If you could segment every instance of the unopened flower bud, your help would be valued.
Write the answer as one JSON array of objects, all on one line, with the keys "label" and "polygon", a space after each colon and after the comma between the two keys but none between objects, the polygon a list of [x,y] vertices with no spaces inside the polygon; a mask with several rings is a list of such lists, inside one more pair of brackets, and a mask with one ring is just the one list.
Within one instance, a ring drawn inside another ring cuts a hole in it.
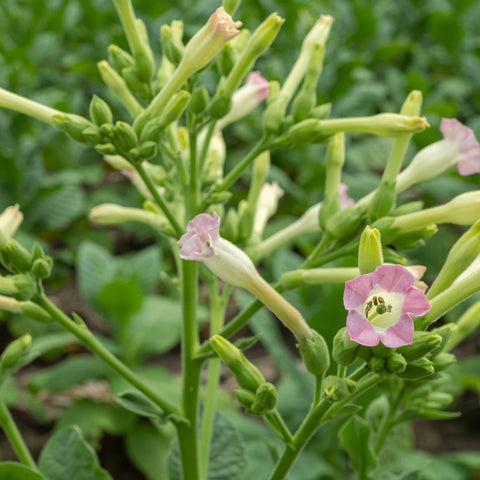
[{"label": "unopened flower bud", "polygon": [[101,137],[98,128],[92,123],[85,118],[81,116],[73,114],[58,114],[53,116],[54,123],[56,126],[64,131],[72,138],[77,141],[82,143],[93,144],[99,143]]},{"label": "unopened flower bud", "polygon": [[361,275],[373,272],[376,268],[384,263],[382,246],[380,233],[376,228],[372,229],[367,224],[362,234],[360,241],[358,257],[358,263]]},{"label": "unopened flower bud", "polygon": [[115,145],[120,152],[127,152],[138,145],[138,139],[136,134],[132,126],[127,123],[122,121],[118,121],[115,125],[113,136],[114,141]]},{"label": "unopened flower bud", "polygon": [[95,146],[95,150],[101,155],[103,155],[108,156],[106,155],[112,156],[116,155],[118,153],[116,148],[112,143],[108,143],[106,144],[100,144]]},{"label": "unopened flower bud", "polygon": [[208,107],[208,113],[212,119],[219,119],[227,115],[231,108],[232,104],[231,98],[221,94],[215,96],[211,101]]},{"label": "unopened flower bud", "polygon": [[23,215],[19,208],[18,204],[8,207],[0,214],[0,249],[3,248],[10,238],[14,235],[21,224],[23,220]]},{"label": "unopened flower bud", "polygon": [[330,375],[325,378],[322,384],[324,397],[333,402],[339,401],[343,399],[350,393],[354,391],[357,385],[349,379],[341,378],[337,376]]},{"label": "unopened flower bud", "polygon": [[260,238],[269,219],[273,216],[277,209],[279,199],[283,196],[284,192],[277,182],[272,182],[271,184],[265,183],[260,191],[255,210],[253,222],[252,236],[253,235]]},{"label": "unopened flower bud", "polygon": [[255,396],[255,402],[251,405],[250,409],[251,413],[259,415],[263,415],[269,412],[274,409],[277,403],[278,399],[278,395],[275,386],[272,384],[267,382],[258,387]]},{"label": "unopened flower bud", "polygon": [[11,272],[15,273],[20,272],[28,272],[31,267],[33,258],[30,252],[13,238],[10,238],[3,246],[0,251],[0,260],[4,267]]},{"label": "unopened flower bud", "polygon": [[346,327],[341,328],[335,336],[333,341],[332,358],[337,364],[347,366],[353,363],[357,357],[357,352],[359,348],[359,344],[355,342],[351,341]]},{"label": "unopened flower bud", "polygon": [[10,343],[5,349],[2,354],[0,358],[0,364],[2,368],[7,369],[13,369],[18,366],[22,358],[27,351],[31,344],[32,338],[30,334],[26,334]]},{"label": "unopened flower bud", "polygon": [[370,369],[374,372],[378,373],[382,372],[385,368],[386,364],[386,360],[384,357],[380,357],[373,355],[375,356],[370,357],[368,364],[369,364]]},{"label": "unopened flower bud", "polygon": [[415,331],[413,337],[412,344],[397,348],[397,352],[403,355],[408,362],[411,362],[424,357],[438,347],[442,342],[442,337],[439,335],[433,334],[429,332],[419,331]]},{"label": "unopened flower bud", "polygon": [[251,390],[241,389],[234,389],[233,392],[239,403],[249,411],[251,407],[255,401],[255,395]]},{"label": "unopened flower bud", "polygon": [[139,155],[142,160],[147,160],[153,157],[155,157],[158,151],[157,147],[157,143],[152,141],[148,141],[141,144],[139,150]]},{"label": "unopened flower bud", "polygon": [[180,39],[173,35],[170,25],[162,25],[160,34],[162,49],[163,53],[173,65],[177,66],[180,62],[183,56],[184,48],[185,48]]},{"label": "unopened flower bud", "polygon": [[435,373],[435,369],[433,363],[429,360],[425,358],[420,358],[412,362],[408,362],[406,369],[401,373],[397,375],[401,378],[411,380],[418,380],[422,378],[426,377]]},{"label": "unopened flower bud", "polygon": [[332,107],[331,103],[324,103],[326,104],[319,105],[312,109],[310,113],[310,117],[315,119],[322,120],[326,119],[330,116],[331,112],[331,107]]},{"label": "unopened flower bud", "polygon": [[108,54],[109,62],[113,67],[116,71],[120,73],[123,69],[132,67],[135,65],[135,61],[131,54],[126,51],[122,49],[116,45],[113,44],[108,47]]},{"label": "unopened flower bud", "polygon": [[165,108],[162,112],[159,118],[162,125],[165,127],[169,125],[180,117],[190,102],[191,94],[185,90],[181,90],[175,94],[167,104]]},{"label": "unopened flower bud", "polygon": [[261,385],[265,383],[265,380],[263,376],[256,366],[246,359],[242,352],[225,338],[215,334],[210,340],[211,345],[225,364],[232,372],[241,387],[252,392],[256,392]]},{"label": "unopened flower bud", "polygon": [[90,116],[93,122],[98,126],[105,124],[111,124],[113,120],[112,113],[107,103],[98,96],[94,95],[90,103]]},{"label": "unopened flower bud", "polygon": [[313,338],[306,340],[305,345],[301,345],[299,348],[302,358],[307,370],[315,376],[322,376],[328,369],[330,365],[330,357],[327,344],[326,344],[325,340],[321,334],[315,330],[312,330]]},{"label": "unopened flower bud", "polygon": [[267,133],[275,134],[279,131],[285,116],[286,107],[288,102],[288,98],[279,95],[270,103],[269,103],[263,114],[263,122],[264,128]]},{"label": "unopened flower bud", "polygon": [[455,337],[458,326],[456,323],[448,323],[441,326],[430,331],[431,334],[439,335],[442,339],[441,343],[431,352],[433,356],[437,355],[445,351],[448,344],[451,338]]},{"label": "unopened flower bud", "polygon": [[33,263],[31,268],[31,272],[34,278],[40,279],[44,279],[49,277],[51,273],[52,268],[52,264],[44,258],[37,258]]},{"label": "unopened flower bud", "polygon": [[407,362],[404,356],[397,352],[392,352],[390,356],[387,359],[386,366],[389,372],[395,374],[399,374],[405,371],[407,366]]},{"label": "unopened flower bud", "polygon": [[477,302],[469,308],[463,314],[457,321],[457,328],[455,332],[451,335],[445,348],[446,352],[450,350],[463,340],[467,338],[474,332],[475,332],[480,325],[480,302]]},{"label": "unopened flower bud", "polygon": [[357,229],[361,222],[364,212],[363,208],[357,205],[353,205],[338,212],[329,219],[326,226],[327,231],[333,236],[340,239],[343,238],[352,233]]},{"label": "unopened flower bud", "polygon": [[189,109],[194,114],[198,115],[204,112],[209,102],[209,95],[207,89],[202,85],[196,87],[193,91]]},{"label": "unopened flower bud", "polygon": [[433,361],[433,366],[435,370],[436,371],[443,371],[456,362],[456,356],[450,353],[444,352],[435,356],[432,361]]}]

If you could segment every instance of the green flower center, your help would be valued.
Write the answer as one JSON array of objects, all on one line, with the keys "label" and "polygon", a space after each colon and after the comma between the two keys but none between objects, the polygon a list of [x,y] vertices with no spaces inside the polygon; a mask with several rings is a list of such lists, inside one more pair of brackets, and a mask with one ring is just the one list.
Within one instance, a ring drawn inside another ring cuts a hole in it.
[{"label": "green flower center", "polygon": [[382,291],[368,297],[363,306],[364,308],[365,317],[376,327],[380,329],[385,329],[393,325],[397,322],[402,310],[401,306],[403,301],[403,295],[398,293]]}]

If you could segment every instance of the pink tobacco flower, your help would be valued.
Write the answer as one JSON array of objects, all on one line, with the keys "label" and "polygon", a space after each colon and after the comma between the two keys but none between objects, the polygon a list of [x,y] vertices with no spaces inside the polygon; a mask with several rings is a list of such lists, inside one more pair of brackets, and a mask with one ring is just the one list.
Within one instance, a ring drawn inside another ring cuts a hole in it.
[{"label": "pink tobacco flower", "polygon": [[430,310],[431,306],[423,292],[414,287],[415,278],[406,268],[400,265],[381,265],[374,272],[360,276],[352,280],[346,282],[344,297],[344,307],[349,310],[346,325],[351,340],[366,346],[374,346],[381,342],[387,347],[394,348],[412,343],[414,328],[412,316],[422,316]]},{"label": "pink tobacco flower", "polygon": [[400,173],[397,178],[396,187],[397,192],[403,191],[410,186],[437,176],[456,164],[458,170],[461,175],[465,176],[480,172],[480,146],[472,130],[464,125],[456,119],[448,119],[444,118],[441,122],[440,129],[444,138],[424,148],[417,153],[407,168]]},{"label": "pink tobacco flower", "polygon": [[340,183],[338,189],[340,200],[340,205],[341,209],[343,209],[349,206],[355,205],[355,201],[349,197],[348,197],[347,193],[348,187],[345,183]]},{"label": "pink tobacco flower", "polygon": [[256,71],[250,73],[246,82],[242,87],[235,91],[232,97],[232,106],[227,115],[219,120],[216,126],[217,130],[222,130],[227,125],[233,123],[249,114],[255,107],[268,97],[269,93],[269,82],[261,76],[260,72]]}]

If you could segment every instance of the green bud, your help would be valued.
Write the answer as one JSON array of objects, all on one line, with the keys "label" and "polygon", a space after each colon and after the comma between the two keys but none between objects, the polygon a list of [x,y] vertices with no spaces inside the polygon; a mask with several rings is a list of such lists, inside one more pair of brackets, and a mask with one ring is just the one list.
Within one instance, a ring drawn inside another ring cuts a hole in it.
[{"label": "green bud", "polygon": [[135,58],[138,74],[141,80],[146,83],[150,82],[155,72],[155,64],[152,52],[148,44],[144,43],[143,46],[144,48],[140,51],[135,52]]},{"label": "green bud", "polygon": [[325,378],[322,384],[323,392],[324,397],[333,402],[335,402],[344,399],[352,391],[353,385],[344,378],[341,378],[337,376],[330,375]]},{"label": "green bud", "polygon": [[0,258],[3,265],[6,269],[13,273],[26,272],[30,270],[32,264],[33,258],[30,252],[13,238],[10,238],[3,247],[0,254]]},{"label": "green bud", "polygon": [[395,207],[396,197],[395,184],[387,181],[382,180],[374,195],[374,197],[369,207],[368,211],[368,215],[371,221],[387,216]]},{"label": "green bud", "polygon": [[386,364],[386,360],[382,357],[372,356],[369,360],[369,366],[372,371],[378,373],[382,372],[385,368]]},{"label": "green bud", "polygon": [[431,408],[438,409],[443,409],[450,405],[454,399],[453,395],[445,392],[435,391],[429,394],[427,398],[427,403],[431,404]]},{"label": "green bud", "polygon": [[420,245],[420,246],[424,244],[424,239],[429,237],[433,235],[438,231],[438,227],[434,224],[430,224],[423,227],[411,230],[406,233],[398,235],[392,242],[396,247],[405,249],[410,248],[415,248]]},{"label": "green bud", "polygon": [[271,13],[265,20],[253,33],[245,48],[246,55],[253,56],[252,61],[266,50],[271,44],[275,38],[280,28],[285,20],[276,13]]},{"label": "green bud", "polygon": [[224,221],[222,221],[221,227],[222,233],[222,237],[232,242],[232,243],[236,243],[238,239],[239,233],[239,215],[236,209],[230,208],[228,211]]},{"label": "green bud", "polygon": [[239,6],[241,2],[241,0],[222,0],[222,5],[227,13],[231,15],[233,15]]},{"label": "green bud", "polygon": [[391,214],[393,216],[399,216],[404,215],[422,210],[424,205],[423,201],[412,201],[414,202],[409,202],[396,208],[395,209]]},{"label": "green bud", "polygon": [[118,153],[116,148],[112,143],[108,143],[106,144],[100,144],[95,146],[95,150],[101,155],[115,155]]},{"label": "green bud", "polygon": [[444,352],[435,356],[432,361],[433,361],[433,366],[435,369],[435,371],[443,371],[456,362],[456,356],[450,353]]},{"label": "green bud", "polygon": [[293,117],[296,122],[300,122],[310,116],[309,114],[316,104],[316,92],[308,88],[304,87],[299,92],[294,99],[292,106],[292,110]]},{"label": "green bud", "polygon": [[32,265],[31,272],[34,278],[40,279],[44,279],[49,277],[51,273],[52,267],[52,261],[48,262],[46,258],[37,258]]},{"label": "green bud", "polygon": [[372,348],[367,346],[359,345],[358,351],[357,352],[357,356],[366,362],[368,362],[373,353],[372,352]]},{"label": "green bud", "polygon": [[255,401],[250,408],[250,412],[259,415],[263,415],[269,412],[275,408],[278,400],[278,395],[275,386],[268,382],[261,385],[257,390],[255,396]]},{"label": "green bud", "polygon": [[132,126],[125,122],[121,121],[117,121],[114,128],[113,139],[116,147],[121,153],[126,152],[138,145],[138,141],[137,136]]},{"label": "green bud", "polygon": [[150,94],[148,86],[141,78],[136,67],[130,67],[122,70],[121,74],[127,85],[129,89],[135,92],[141,98],[145,100],[148,99]]},{"label": "green bud", "polygon": [[458,327],[458,325],[454,323],[448,323],[432,330],[430,333],[438,335],[442,338],[442,340],[438,347],[431,351],[432,355],[436,355],[444,351],[449,343],[450,339],[455,337]]},{"label": "green bud", "polygon": [[231,98],[221,94],[215,96],[211,101],[208,107],[208,112],[211,118],[217,120],[223,117],[230,111],[232,103]]},{"label": "green bud", "polygon": [[[142,129],[140,135],[139,133],[140,139],[140,143],[150,142],[151,141],[156,144],[160,141],[164,131],[163,123],[160,119],[156,118],[147,123]],[[134,127],[135,130],[135,124]]]},{"label": "green bud", "polygon": [[0,358],[0,362],[1,366],[5,369],[13,369],[18,366],[23,356],[27,351],[31,344],[32,338],[30,334],[26,334],[10,343],[5,349],[2,354]]},{"label": "green bud", "polygon": [[147,142],[142,143],[139,149],[139,155],[141,159],[146,160],[156,156],[158,150],[157,149],[157,145],[155,142],[151,141],[147,141]]},{"label": "green bud", "polygon": [[391,263],[395,264],[406,265],[408,261],[407,258],[402,255],[401,255],[396,251],[393,249],[388,247],[384,247],[383,249],[384,261],[386,263]]},{"label": "green bud", "polygon": [[238,237],[239,241],[243,241],[250,237],[252,230],[254,219],[254,212],[248,208],[248,204],[246,200],[240,200],[238,208],[239,217],[238,228]]},{"label": "green bud", "polygon": [[357,205],[353,205],[345,208],[328,219],[326,227],[328,232],[335,238],[341,239],[351,234],[357,229],[361,222],[364,212],[363,208]]},{"label": "green bud", "polygon": [[211,345],[224,362],[227,367],[231,370],[240,386],[244,389],[256,392],[259,386],[265,383],[265,379],[257,367],[250,362],[246,358],[240,350],[227,340],[219,335],[214,335],[210,340]]},{"label": "green bud", "polygon": [[236,389],[232,391],[240,404],[248,410],[250,410],[250,409],[252,405],[255,401],[255,394],[250,391],[251,390],[240,389]]},{"label": "green bud", "polygon": [[90,103],[89,111],[91,120],[98,126],[105,124],[111,124],[113,120],[113,116],[110,108],[107,103],[98,96],[94,95]]},{"label": "green bud", "polygon": [[85,131],[90,132],[93,130],[86,130],[89,129],[93,129],[98,131],[97,127],[85,118],[81,116],[73,114],[59,114],[53,116],[53,121],[56,126],[61,129],[66,133],[72,138],[77,141],[83,143],[92,143],[89,136],[85,137],[83,133]]},{"label": "green bud", "polygon": [[140,151],[139,148],[136,147],[129,150],[127,151],[129,152],[125,152],[125,157],[129,159],[130,161],[134,163],[138,161],[143,160],[140,155]]},{"label": "green bud", "polygon": [[381,240],[381,236],[379,230],[370,228],[367,224],[364,230],[361,237],[358,256],[358,263],[361,275],[373,272],[376,268],[384,263],[383,253]]},{"label": "green bud", "polygon": [[331,112],[331,103],[326,103],[321,105],[317,106],[311,110],[310,115],[311,117],[319,120],[323,120],[328,118],[330,116]]},{"label": "green bud", "polygon": [[358,343],[351,341],[346,327],[341,328],[335,336],[333,341],[332,358],[337,364],[347,366],[353,363],[357,357],[357,352],[359,347]]},{"label": "green bud", "polygon": [[404,356],[397,352],[393,352],[387,359],[386,366],[389,372],[393,374],[399,374],[405,371],[407,366],[407,362]]},{"label": "green bud", "polygon": [[231,198],[232,194],[231,192],[215,192],[210,196],[211,204],[218,203],[222,204],[226,202]]},{"label": "green bud", "polygon": [[413,337],[412,344],[400,347],[396,351],[404,356],[407,361],[410,362],[424,357],[438,347],[442,342],[442,337],[429,332],[419,331],[415,331]]},{"label": "green bud", "polygon": [[31,299],[36,292],[36,288],[35,284],[33,280],[29,274],[17,274],[9,277],[13,282],[15,289],[15,291],[11,293],[11,296],[17,300],[22,301],[26,301]]},{"label": "green bud", "polygon": [[182,114],[188,105],[191,98],[191,94],[185,90],[181,90],[174,95],[168,103],[163,111],[160,116],[160,120],[163,126],[165,127],[169,125],[178,119]]},{"label": "green bud", "polygon": [[298,123],[288,130],[287,134],[288,136],[294,143],[311,143],[313,139],[317,136],[318,120],[310,118]]},{"label": "green bud", "polygon": [[104,140],[107,140],[111,138],[113,134],[114,128],[115,127],[111,124],[104,124],[100,126],[100,134],[101,134],[104,141],[103,143],[108,143]]},{"label": "green bud", "polygon": [[209,102],[209,95],[207,89],[202,85],[196,87],[193,91],[189,109],[194,114],[198,115],[204,112]]},{"label": "green bud", "polygon": [[278,96],[270,103],[269,103],[263,114],[263,122],[264,128],[267,133],[274,134],[278,133],[285,117],[286,106],[289,99],[282,96]]},{"label": "green bud", "polygon": [[181,41],[177,36],[173,35],[170,25],[163,25],[161,28],[161,33],[160,33],[162,49],[163,53],[173,65],[178,66],[183,56],[184,50],[184,46]]},{"label": "green bud", "polygon": [[473,332],[475,332],[480,325],[480,302],[476,302],[458,319],[457,323],[457,327],[456,331],[452,334],[446,346],[446,350],[449,351],[450,350],[464,339],[469,337]]},{"label": "green bud", "polygon": [[433,363],[429,360],[425,358],[421,358],[412,362],[408,362],[406,369],[401,373],[397,375],[401,378],[411,380],[418,380],[422,378],[426,377],[435,373],[435,369]]},{"label": "green bud", "polygon": [[109,62],[117,72],[121,72],[125,68],[133,67],[135,65],[135,61],[133,57],[126,51],[117,46],[112,44],[108,48]]},{"label": "green bud", "polygon": [[46,311],[36,304],[30,301],[26,301],[22,303],[22,312],[26,315],[35,320],[40,322],[45,323],[52,321],[52,317]]},{"label": "green bud", "polygon": [[95,126],[96,127],[89,127],[82,131],[83,140],[83,143],[88,143],[86,144],[94,145],[98,144],[102,142],[102,136],[99,128]]},{"label": "green bud", "polygon": [[216,57],[216,62],[221,75],[227,77],[230,73],[234,66],[236,62],[237,56],[235,50],[232,46],[231,42],[225,44]]},{"label": "green bud", "polygon": [[327,344],[324,338],[319,332],[312,330],[313,337],[311,340],[306,338],[305,345],[299,347],[300,353],[307,370],[311,373],[317,376],[322,376],[328,369],[330,365],[330,357]]}]

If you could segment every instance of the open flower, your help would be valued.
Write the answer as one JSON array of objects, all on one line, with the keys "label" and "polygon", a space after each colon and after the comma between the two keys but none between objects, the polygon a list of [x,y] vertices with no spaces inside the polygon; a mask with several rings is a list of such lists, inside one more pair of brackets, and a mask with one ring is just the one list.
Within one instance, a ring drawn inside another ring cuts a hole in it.
[{"label": "open flower", "polygon": [[340,205],[341,209],[347,208],[349,206],[355,205],[355,201],[349,197],[347,193],[348,187],[345,183],[340,183],[338,187],[338,191],[340,200]]},{"label": "open flower", "polygon": [[411,344],[414,328],[412,316],[421,316],[428,312],[431,306],[423,292],[414,287],[415,278],[406,268],[400,265],[381,265],[374,272],[360,276],[346,283],[344,295],[344,306],[348,310],[347,323],[347,329],[351,340],[366,346],[375,346],[381,341],[385,346],[393,348]]},{"label": "open flower", "polygon": [[417,153],[406,169],[401,172],[397,178],[396,188],[397,192],[402,191],[410,186],[420,182],[437,176],[455,164],[458,170],[461,175],[465,176],[480,172],[480,146],[472,130],[464,125],[456,119],[447,119],[445,118],[441,120],[440,129],[444,138],[424,148]]}]

